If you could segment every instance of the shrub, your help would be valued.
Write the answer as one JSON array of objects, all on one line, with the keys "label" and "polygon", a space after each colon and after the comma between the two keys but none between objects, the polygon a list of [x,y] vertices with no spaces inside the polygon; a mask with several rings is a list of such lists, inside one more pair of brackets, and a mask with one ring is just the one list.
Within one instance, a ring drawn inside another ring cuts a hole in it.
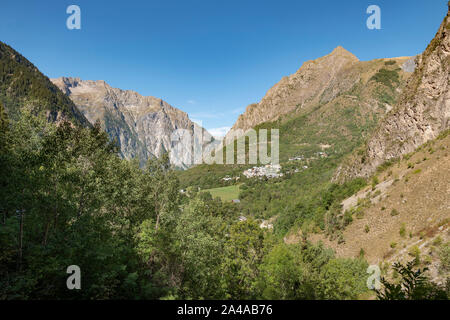
[{"label": "shrub", "polygon": [[364,229],[365,233],[369,233],[370,229],[371,228],[367,225],[365,225]]},{"label": "shrub", "polygon": [[442,238],[439,236],[435,238],[432,243],[434,246],[440,246],[442,243]]},{"label": "shrub", "polygon": [[379,180],[377,176],[374,176],[372,179],[372,190],[375,190],[376,186],[379,184]]},{"label": "shrub", "polygon": [[361,248],[359,253],[359,257],[362,258],[364,258],[365,254],[365,250],[362,248]]},{"label": "shrub", "polygon": [[398,209],[397,211],[394,207],[394,209],[392,209],[390,214],[392,215],[390,216],[395,216],[399,215]]},{"label": "shrub", "polygon": [[396,273],[402,277],[398,283],[391,283],[383,277],[380,282],[383,284],[383,290],[376,290],[377,298],[380,300],[448,300],[448,294],[444,288],[430,281],[425,274],[428,270],[427,268],[414,270],[415,261],[411,261],[405,266],[399,263],[395,263],[393,267],[395,273]]},{"label": "shrub", "polygon": [[413,257],[414,257],[415,265],[419,265],[420,263],[420,255],[421,253],[419,247],[417,245],[413,245],[408,251],[408,254]]},{"label": "shrub", "polygon": [[393,89],[393,84],[398,84],[400,80],[399,81],[399,76],[398,72],[394,70],[390,70],[383,68],[382,68],[369,80],[374,81],[381,83],[390,88]]},{"label": "shrub", "polygon": [[446,272],[450,271],[450,242],[446,242],[445,244],[441,245],[439,253],[439,257],[441,261],[440,268],[441,271]]},{"label": "shrub", "polygon": [[343,221],[344,226],[347,226],[348,225],[353,221],[352,214],[351,212],[347,210],[344,214]]},{"label": "shrub", "polygon": [[401,237],[405,237],[406,233],[406,228],[405,224],[402,224],[401,229],[400,227],[399,233]]}]

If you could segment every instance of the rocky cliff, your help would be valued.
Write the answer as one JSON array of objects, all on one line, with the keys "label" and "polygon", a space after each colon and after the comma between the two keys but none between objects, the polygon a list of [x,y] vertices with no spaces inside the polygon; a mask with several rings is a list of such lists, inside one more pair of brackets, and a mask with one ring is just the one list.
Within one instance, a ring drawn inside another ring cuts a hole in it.
[{"label": "rocky cliff", "polygon": [[[145,97],[133,91],[117,89],[110,86],[104,81],[86,81],[75,78],[63,78],[51,79],[76,105],[79,109],[92,124],[98,120],[111,139],[116,139],[120,147],[120,153],[123,158],[129,159],[138,157],[142,165],[149,158],[154,156],[159,157],[162,153],[170,150],[172,145],[171,136],[175,129],[187,129],[193,137],[195,126],[200,130],[203,130],[191,121],[186,113],[171,106],[161,99],[149,96]],[[172,163],[178,167],[185,168],[190,165],[189,159],[171,159]],[[210,137],[209,133],[205,132],[206,136]],[[187,149],[185,155],[189,154]]]},{"label": "rocky cliff", "polygon": [[426,142],[437,137],[442,132],[450,128],[450,9],[434,38],[423,53],[415,58],[417,66],[397,104],[380,124],[368,142],[365,148],[356,153],[345,163],[339,168],[335,176],[336,180],[344,180],[359,176],[367,177],[374,173],[377,167],[388,160],[397,158],[413,151]]}]

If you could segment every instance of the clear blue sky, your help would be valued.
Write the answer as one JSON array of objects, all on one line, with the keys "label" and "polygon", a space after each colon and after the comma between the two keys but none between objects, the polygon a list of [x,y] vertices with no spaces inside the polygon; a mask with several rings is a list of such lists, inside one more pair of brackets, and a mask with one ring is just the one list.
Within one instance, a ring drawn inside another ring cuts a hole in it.
[{"label": "clear blue sky", "polygon": [[[447,0],[356,0],[330,1],[322,0],[270,1],[198,0],[162,1],[144,0],[113,1],[99,0],[0,0],[0,40],[14,47],[49,77],[71,76],[94,80],[103,79],[114,87],[134,90],[144,95],[156,96],[185,111],[195,120],[201,120],[207,129],[231,126],[248,104],[259,101],[270,87],[286,75],[294,73],[304,61],[317,58],[331,52],[336,46],[341,45],[362,60],[390,57],[415,55],[423,51],[435,34],[446,12]],[[66,8],[71,4],[79,5],[82,12],[82,30],[68,30],[66,26]],[[372,4],[380,6],[382,13],[382,30],[368,30],[366,8]]]}]

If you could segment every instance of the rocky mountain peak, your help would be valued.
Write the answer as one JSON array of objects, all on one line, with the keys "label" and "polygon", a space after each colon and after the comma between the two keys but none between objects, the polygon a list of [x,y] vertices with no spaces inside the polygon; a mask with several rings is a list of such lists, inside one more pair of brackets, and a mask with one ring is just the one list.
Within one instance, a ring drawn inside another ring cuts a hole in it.
[{"label": "rocky mountain peak", "polygon": [[331,53],[318,59],[305,62],[296,73],[283,78],[274,86],[269,90],[259,103],[252,104],[248,106],[244,114],[241,115],[233,126],[232,130],[241,129],[245,131],[259,124],[266,122],[274,121],[286,114],[293,112],[305,112],[315,105],[325,103],[331,100],[340,93],[351,88],[359,79],[355,73],[347,72],[351,66],[359,62],[357,57],[339,45]]},{"label": "rocky mountain peak", "polygon": [[328,56],[335,56],[346,57],[350,59],[355,61],[359,61],[359,59],[352,53],[341,46],[337,46]]},{"label": "rocky mountain peak", "polygon": [[[192,135],[195,125],[185,112],[173,107],[161,99],[151,96],[143,96],[134,91],[114,88],[102,80],[82,80],[78,78],[60,77],[51,81],[69,96],[79,109],[92,124],[98,120],[111,139],[116,139],[119,143],[121,157],[128,159],[138,157],[143,165],[150,156],[160,157],[161,153],[171,149],[171,134],[177,129],[185,129],[190,131]],[[186,167],[190,164],[186,163],[182,160],[172,162],[179,167]],[[207,132],[205,136],[211,136]]]}]

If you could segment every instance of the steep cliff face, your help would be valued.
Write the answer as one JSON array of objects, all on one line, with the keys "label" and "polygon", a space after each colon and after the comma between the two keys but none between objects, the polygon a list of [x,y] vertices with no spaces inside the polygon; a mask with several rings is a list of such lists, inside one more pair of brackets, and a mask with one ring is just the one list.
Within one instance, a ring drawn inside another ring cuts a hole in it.
[{"label": "steep cliff face", "polygon": [[[172,145],[171,136],[175,129],[187,129],[193,137],[195,125],[186,113],[169,105],[165,101],[151,96],[145,97],[133,91],[127,91],[111,87],[104,81],[86,81],[75,78],[66,78],[51,79],[65,94],[69,96],[79,109],[92,124],[98,120],[111,139],[116,139],[119,144],[121,156],[127,159],[138,157],[143,165],[148,158],[155,156],[159,157],[162,153],[170,150]],[[185,168],[190,165],[188,159],[172,159],[172,163],[179,167]],[[188,149],[184,154],[188,155]]]},{"label": "steep cliff face", "polygon": [[441,132],[450,129],[450,14],[449,10],[436,35],[423,54],[416,58],[416,68],[397,104],[380,124],[370,139],[365,149],[361,150],[340,167],[335,176],[335,180],[344,180],[358,176],[367,177],[374,173],[377,167],[386,161],[410,153],[426,142],[437,137]]}]

